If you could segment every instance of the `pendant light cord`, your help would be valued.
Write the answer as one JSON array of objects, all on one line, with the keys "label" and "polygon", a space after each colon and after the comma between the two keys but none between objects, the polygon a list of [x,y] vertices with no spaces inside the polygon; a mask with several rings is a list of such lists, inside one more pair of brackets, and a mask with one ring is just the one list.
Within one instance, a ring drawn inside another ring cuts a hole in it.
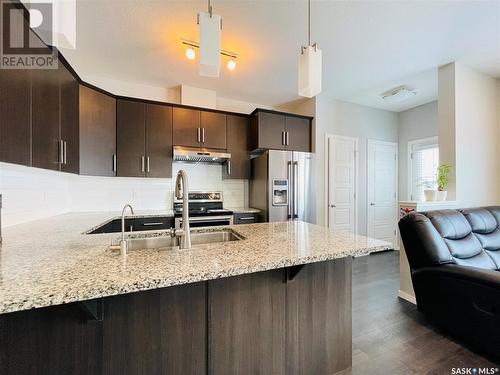
[{"label": "pendant light cord", "polygon": [[212,16],[212,11],[211,0],[208,0],[208,12],[210,15],[211,18]]},{"label": "pendant light cord", "polygon": [[308,46],[312,45],[311,44],[311,0],[308,0]]}]

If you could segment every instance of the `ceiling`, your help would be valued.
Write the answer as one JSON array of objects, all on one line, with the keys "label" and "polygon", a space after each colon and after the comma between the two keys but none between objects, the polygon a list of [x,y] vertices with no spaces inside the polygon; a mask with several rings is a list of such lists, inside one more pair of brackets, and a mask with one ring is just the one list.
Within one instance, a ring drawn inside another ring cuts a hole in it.
[{"label": "ceiling", "polygon": [[[297,57],[300,46],[306,44],[307,28],[306,19],[307,1],[234,1],[212,0],[213,11],[223,17],[222,48],[239,53],[237,69],[230,73],[223,62],[220,79],[198,76],[196,61],[186,60],[180,38],[198,40],[196,20],[197,12],[206,10],[206,1],[77,0],[77,50],[63,50],[64,55],[82,76],[91,75],[161,87],[172,87],[182,84],[215,90],[220,96],[274,106],[297,99]],[[318,43],[323,52],[323,93],[330,97],[388,110],[399,111],[433,100],[437,95],[437,78],[436,67],[454,61],[459,61],[495,77],[500,77],[500,1],[312,1],[312,39]],[[379,99],[379,94],[404,83],[419,91],[416,97],[402,103],[387,103]]]}]

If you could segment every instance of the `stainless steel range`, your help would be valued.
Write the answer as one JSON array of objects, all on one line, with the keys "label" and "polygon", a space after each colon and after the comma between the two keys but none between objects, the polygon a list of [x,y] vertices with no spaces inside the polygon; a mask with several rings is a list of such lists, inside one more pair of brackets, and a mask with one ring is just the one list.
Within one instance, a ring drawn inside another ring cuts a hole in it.
[{"label": "stainless steel range", "polygon": [[[189,192],[188,196],[189,202],[189,219],[190,227],[202,227],[226,225],[233,225],[233,212],[223,208],[223,192]],[[175,199],[174,203],[175,223],[175,228],[177,229],[181,227],[182,219],[182,200]]]}]

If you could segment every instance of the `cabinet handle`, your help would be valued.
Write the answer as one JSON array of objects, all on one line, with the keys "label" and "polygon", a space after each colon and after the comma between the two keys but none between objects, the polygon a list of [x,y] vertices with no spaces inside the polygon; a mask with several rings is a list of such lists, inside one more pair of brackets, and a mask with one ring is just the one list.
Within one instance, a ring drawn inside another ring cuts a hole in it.
[{"label": "cabinet handle", "polygon": [[64,162],[64,149],[63,140],[59,140],[59,158],[58,163],[62,165]]},{"label": "cabinet handle", "polygon": [[201,141],[201,128],[197,128],[197,142],[200,143]]},{"label": "cabinet handle", "polygon": [[113,154],[112,159],[112,171],[115,172],[116,172],[117,168],[117,161],[116,154]]},{"label": "cabinet handle", "polygon": [[141,172],[145,172],[145,158],[143,155],[141,158]]},{"label": "cabinet handle", "polygon": [[205,128],[202,128],[202,143],[206,142],[205,141]]},{"label": "cabinet handle", "polygon": [[149,226],[159,226],[165,224],[162,222],[146,222],[141,225],[148,227]]},{"label": "cabinet handle", "polygon": [[282,145],[285,145],[285,133],[283,130],[282,135]]},{"label": "cabinet handle", "polygon": [[231,175],[231,162],[229,159],[227,162],[227,174],[230,175]]},{"label": "cabinet handle", "polygon": [[150,170],[150,158],[148,155],[147,160],[147,171],[149,174]]},{"label": "cabinet handle", "polygon": [[289,144],[289,133],[287,130],[285,133],[285,141],[287,147]]},{"label": "cabinet handle", "polygon": [[67,142],[65,141],[63,141],[64,149],[64,164],[67,165]]},{"label": "cabinet handle", "polygon": [[255,217],[253,216],[249,216],[251,217],[240,217],[239,220],[255,220]]}]

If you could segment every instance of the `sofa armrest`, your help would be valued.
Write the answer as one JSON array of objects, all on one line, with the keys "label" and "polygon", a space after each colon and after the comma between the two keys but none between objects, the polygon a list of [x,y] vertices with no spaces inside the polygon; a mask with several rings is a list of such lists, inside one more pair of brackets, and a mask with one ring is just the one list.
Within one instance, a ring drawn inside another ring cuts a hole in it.
[{"label": "sofa armrest", "polygon": [[413,272],[412,277],[417,283],[419,279],[428,278],[443,278],[459,280],[470,283],[489,287],[500,290],[500,272],[498,271],[467,266],[463,266],[452,264],[445,264],[443,265],[422,268]]}]

